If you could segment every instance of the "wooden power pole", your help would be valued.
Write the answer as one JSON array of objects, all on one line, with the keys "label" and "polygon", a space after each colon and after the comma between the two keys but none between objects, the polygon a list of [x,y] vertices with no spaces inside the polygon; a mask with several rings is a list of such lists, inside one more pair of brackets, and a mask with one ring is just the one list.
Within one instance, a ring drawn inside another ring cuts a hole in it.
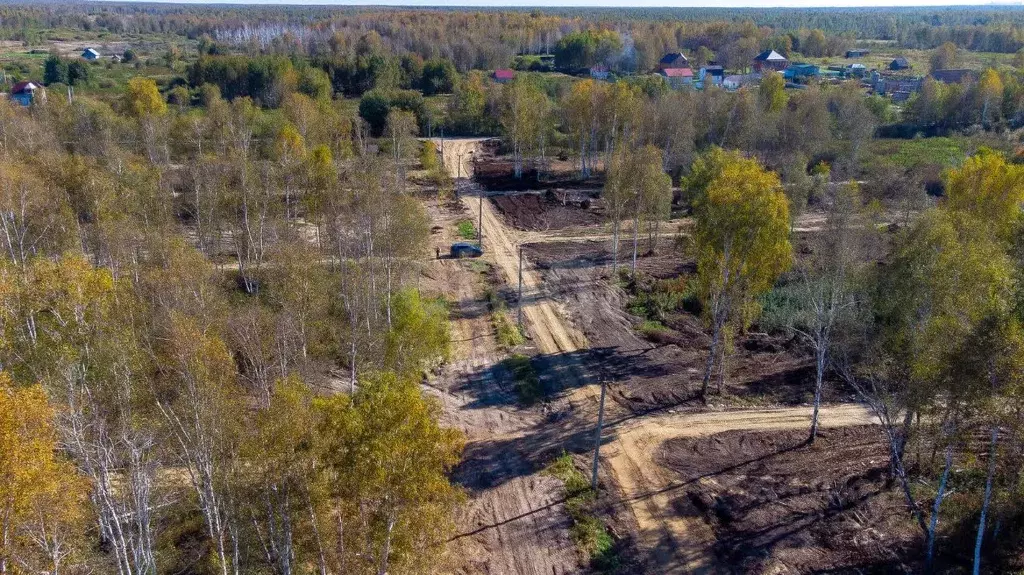
[{"label": "wooden power pole", "polygon": [[601,380],[601,388],[599,408],[599,414],[595,436],[595,443],[591,484],[592,490],[596,491],[598,486],[598,474],[599,452],[600,447],[603,422],[606,390],[606,383],[604,377]]},{"label": "wooden power pole", "polygon": [[517,321],[520,331],[523,331],[523,318],[522,309],[523,287],[523,249],[520,244],[519,249],[518,287],[517,310]]}]

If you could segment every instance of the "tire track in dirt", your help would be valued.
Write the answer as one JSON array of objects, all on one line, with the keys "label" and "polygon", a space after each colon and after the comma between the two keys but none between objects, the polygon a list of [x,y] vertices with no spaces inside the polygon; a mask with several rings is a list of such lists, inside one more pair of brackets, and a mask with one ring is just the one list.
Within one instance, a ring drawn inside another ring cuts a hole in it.
[{"label": "tire track in dirt", "polygon": [[[707,436],[729,431],[782,430],[809,427],[811,414],[810,409],[801,407],[774,409],[655,415],[626,421],[610,428],[615,438],[602,448],[602,463],[618,487],[622,504],[635,519],[639,534],[638,547],[662,573],[707,573],[716,571],[710,551],[715,539],[710,527],[698,518],[684,517],[674,510],[673,500],[678,496],[677,490],[685,484],[678,481],[672,472],[660,465],[655,458],[662,444],[669,439]],[[821,428],[863,425],[877,423],[865,406],[849,404],[823,407],[820,413]],[[708,477],[699,481],[714,481]]]},{"label": "tire track in dirt", "polygon": [[[675,510],[672,502],[681,483],[655,459],[661,445],[671,438],[704,436],[732,430],[791,429],[809,425],[810,409],[792,408],[693,413],[666,413],[630,418],[611,404],[601,456],[603,472],[612,479],[621,506],[628,511],[639,531],[638,548],[661,573],[716,572],[710,551],[715,539],[710,527],[698,519],[684,517]],[[459,521],[462,534],[453,541],[454,553],[461,561],[460,573],[561,575],[580,571],[574,547],[567,535],[570,525],[560,497],[561,485],[556,479],[530,472],[529,454],[521,452],[529,442],[529,434],[544,424],[521,419],[522,425],[486,426],[466,450],[478,450],[479,457],[492,458],[499,474],[517,475],[499,484],[474,492]],[[545,356],[566,358],[569,393],[557,401],[568,404],[575,427],[582,428],[595,422],[600,385],[586,384],[586,367],[575,352],[587,350],[585,336],[569,324],[567,311],[552,300],[537,269],[524,259],[523,274],[526,325],[539,351]],[[518,245],[525,240],[533,242],[558,234],[523,233],[507,228],[488,201],[462,195],[462,205],[471,214],[482,213],[485,258],[494,262],[509,286],[517,286],[519,266]],[[873,423],[870,413],[860,405],[823,406],[820,425],[825,428]],[[472,170],[466,155],[481,141],[446,141],[446,164],[453,173],[460,168],[465,176]],[[486,352],[457,369],[478,372],[491,360]],[[481,378],[478,385],[491,388],[497,384]],[[461,191],[480,190],[462,181]],[[462,153],[462,168],[450,160]],[[597,229],[573,237],[588,235],[606,235]],[[525,429],[532,423],[538,423],[533,430]]]},{"label": "tire track in dirt", "polygon": [[[542,412],[519,408],[510,384],[497,375],[496,367],[503,356],[496,341],[487,304],[480,297],[479,275],[471,271],[467,261],[445,259],[436,262],[437,280],[446,296],[459,302],[452,319],[454,357],[445,375],[429,390],[443,402],[443,421],[466,432],[468,441],[461,465],[454,476],[466,489],[470,498],[456,516],[458,534],[450,543],[451,572],[460,574],[513,575],[564,575],[580,572],[578,553],[569,533],[572,524],[562,501],[563,485],[556,478],[536,473],[530,445],[530,434],[541,427]],[[479,150],[480,140],[444,140],[445,164],[454,177],[461,168],[463,176],[472,172],[469,151]],[[484,258],[494,262],[508,279],[507,267],[516,253],[507,237],[502,249],[490,250]],[[544,346],[548,349],[576,345],[568,334],[545,331]],[[451,232],[456,217],[435,215],[434,222],[444,221],[442,240],[446,244],[455,239]],[[555,322],[550,310],[525,310],[531,322]],[[499,233],[499,224],[491,213],[485,214],[484,231]],[[477,214],[477,207],[464,202],[469,214]],[[460,191],[468,183],[459,179]],[[456,165],[461,155],[462,167]]]},{"label": "tire track in dirt", "polygon": [[[539,352],[544,355],[575,352],[587,347],[585,337],[564,320],[565,311],[557,308],[557,304],[545,296],[542,278],[533,265],[525,257],[523,261],[524,316],[528,330],[532,336]],[[514,288],[518,286],[520,240],[515,232],[505,227],[489,202],[480,195],[474,201],[462,194],[462,203],[468,210],[482,213],[483,244],[485,253],[496,264],[503,274],[506,284]],[[478,187],[477,194],[482,194]]]}]

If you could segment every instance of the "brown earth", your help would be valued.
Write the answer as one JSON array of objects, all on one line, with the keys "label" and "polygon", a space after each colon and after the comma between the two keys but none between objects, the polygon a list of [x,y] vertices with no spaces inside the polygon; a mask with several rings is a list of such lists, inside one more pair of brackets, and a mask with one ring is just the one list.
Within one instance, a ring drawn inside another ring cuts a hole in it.
[{"label": "brown earth", "polygon": [[[699,318],[687,312],[669,314],[665,321],[668,331],[645,337],[634,329],[642,320],[625,312],[629,297],[624,290],[613,285],[611,274],[611,241],[578,241],[574,242],[528,244],[524,252],[541,270],[546,286],[576,316],[579,328],[587,339],[601,370],[612,380],[611,397],[631,412],[638,413],[681,404],[699,408],[698,395],[709,343]],[[792,336],[773,336],[755,332],[738,337],[728,363],[729,375],[724,389],[733,401],[755,400],[759,403],[795,405],[810,401],[812,355]],[[638,257],[638,270],[651,277],[669,278],[694,272],[693,262],[662,240],[656,254]],[[828,385],[826,401],[835,401],[848,397],[844,390]],[[628,258],[620,255],[620,266],[629,266]]]},{"label": "brown earth", "polygon": [[547,193],[529,193],[497,196],[490,198],[507,223],[516,229],[536,231],[561,230],[567,227],[602,224],[606,217],[589,195],[564,191],[558,193],[552,192],[549,198]]},{"label": "brown earth", "polygon": [[[485,202],[483,230],[486,255],[481,259],[498,273],[481,273],[481,260],[454,260],[443,258],[432,261],[424,272],[428,286],[455,302],[452,312],[453,359],[443,372],[428,382],[426,390],[442,403],[442,423],[462,430],[468,438],[462,464],[455,471],[454,480],[465,488],[469,499],[456,518],[457,533],[448,546],[452,573],[489,574],[559,575],[581,572],[579,553],[569,534],[572,523],[565,509],[562,482],[539,472],[551,450],[540,450],[538,444],[547,442],[548,436],[537,431],[544,428],[550,414],[546,407],[524,408],[518,404],[512,380],[499,364],[508,354],[499,348],[483,292],[491,278],[508,279],[509,274],[519,271],[514,242],[502,234],[504,227]],[[568,327],[555,318],[554,302],[545,299],[525,311],[535,346],[550,354],[578,347]],[[471,213],[477,215],[479,205],[465,193],[472,191],[465,180],[459,180],[461,201],[438,205],[436,201],[426,202],[434,225],[433,243],[444,253],[455,238],[456,222]],[[472,172],[469,150],[480,154],[480,140],[444,140],[444,162],[452,174]],[[535,290],[540,280],[529,271],[523,276],[528,289]]]},{"label": "brown earth", "polygon": [[[432,261],[423,274],[424,290],[436,291],[455,303],[452,310],[453,359],[443,372],[428,382],[425,390],[442,404],[441,423],[464,431],[468,442],[463,462],[456,471],[454,480],[466,489],[469,499],[456,518],[457,534],[448,546],[452,572],[463,574],[561,574],[578,572],[579,558],[569,535],[570,521],[562,502],[562,486],[555,478],[533,474],[536,465],[515,442],[542,422],[542,412],[519,408],[510,377],[497,367],[506,354],[498,348],[483,292],[486,277],[471,260],[440,259]],[[455,222],[465,214],[461,204],[438,205],[432,201],[427,204],[436,227],[433,242],[443,250],[455,240]],[[495,441],[502,441],[501,453],[493,453]]]},{"label": "brown earth", "polygon": [[905,504],[897,492],[886,487],[887,450],[881,429],[871,426],[825,429],[815,444],[805,445],[805,430],[758,432],[733,431],[697,438],[674,438],[661,445],[655,457],[662,466],[674,475],[674,488],[664,494],[676,513],[714,532],[713,552],[716,563],[726,567],[715,571],[738,573],[810,573],[814,572],[883,573],[913,572],[901,559],[916,554],[921,534],[905,514]]},{"label": "brown earth", "polygon": [[[461,180],[459,203],[431,207],[438,246],[454,241],[454,223],[465,214],[483,212],[483,259],[497,273],[481,273],[481,263],[442,259],[427,265],[428,283],[457,303],[453,310],[455,360],[426,387],[443,403],[443,421],[466,432],[470,442],[454,478],[468,490],[469,501],[458,517],[458,533],[449,546],[453,573],[557,574],[588,572],[570,537],[571,521],[564,507],[560,482],[538,471],[564,448],[584,456],[591,445],[602,379],[611,382],[600,468],[603,491],[598,508],[621,550],[625,573],[729,572],[725,560],[747,566],[748,558],[725,554],[721,542],[737,543],[756,534],[738,531],[734,537],[717,524],[678,505],[677,491],[692,488],[692,480],[682,480],[669,454],[678,441],[731,432],[742,438],[757,430],[804,429],[811,415],[808,407],[710,411],[692,401],[694,375],[689,371],[700,364],[704,343],[699,323],[675,322],[675,341],[651,342],[635,331],[636,319],[625,312],[626,294],[609,275],[607,231],[596,225],[562,229],[554,234],[509,227],[490,202],[479,203],[479,189]],[[550,395],[544,403],[528,409],[517,404],[511,381],[498,362],[506,355],[498,348],[481,293],[487,281],[513,303],[519,268],[518,247],[526,242],[523,261],[523,309],[530,340],[524,347]],[[807,359],[776,342],[754,336],[742,342],[731,371],[741,383],[729,383],[728,392],[751,397],[788,379],[787,372]],[[664,238],[657,254],[640,257],[638,267],[650,275],[665,277],[692,271],[692,264],[671,250]],[[823,428],[870,424],[871,416],[858,405],[829,405],[822,410]],[[481,150],[474,141],[446,141],[449,170],[469,170],[464,159],[469,149]],[[748,492],[755,493],[761,483],[772,487],[774,479],[751,476]],[[785,561],[809,561],[805,558],[775,553]],[[701,460],[699,447],[682,458]],[[561,241],[561,234],[576,234],[572,242]],[[833,526],[830,515],[821,525]]]}]

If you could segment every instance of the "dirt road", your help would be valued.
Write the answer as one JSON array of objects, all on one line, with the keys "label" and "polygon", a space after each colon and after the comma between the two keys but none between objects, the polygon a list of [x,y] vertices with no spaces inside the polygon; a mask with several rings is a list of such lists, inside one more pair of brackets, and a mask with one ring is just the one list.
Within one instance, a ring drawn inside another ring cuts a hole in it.
[{"label": "dirt road", "polygon": [[[524,311],[526,326],[541,357],[562,358],[558,377],[571,380],[571,391],[553,398],[551,409],[565,416],[552,422],[537,409],[518,409],[510,386],[498,376],[494,365],[502,359],[483,303],[466,261],[441,260],[436,263],[436,279],[459,304],[452,321],[457,353],[449,372],[435,390],[445,407],[445,422],[466,431],[469,441],[463,463],[455,477],[470,491],[470,499],[458,519],[460,533],[450,544],[456,573],[500,575],[558,575],[585,571],[569,535],[570,521],[561,500],[561,485],[557,480],[539,473],[534,449],[542,436],[548,444],[558,444],[569,432],[590,429],[596,419],[599,387],[584,377],[590,366],[585,336],[569,320],[571,313],[556,302],[538,270],[527,260],[523,261]],[[632,417],[609,402],[601,468],[623,510],[636,523],[638,552],[660,573],[716,572],[710,552],[715,537],[707,523],[678,513],[672,502],[679,479],[655,459],[662,444],[674,438],[705,436],[735,430],[791,429],[809,426],[810,408],[765,409],[700,413],[666,413]],[[480,190],[465,180],[459,180],[462,216],[482,214],[484,259],[494,264],[508,288],[518,285],[520,243],[537,240],[542,235],[510,229],[488,201],[480,202]],[[454,175],[471,175],[470,151],[479,150],[480,140],[445,140],[445,164]],[[872,423],[869,412],[856,404],[822,408],[822,428]],[[451,216],[444,227],[454,228],[455,216]],[[450,232],[439,240],[450,241]],[[572,310],[585,316],[587,310]]]},{"label": "dirt road", "polygon": [[[442,403],[442,423],[463,430],[468,440],[462,463],[455,471],[455,480],[467,490],[469,499],[456,518],[457,536],[449,543],[450,572],[468,575],[563,575],[580,572],[579,555],[570,536],[571,521],[564,507],[561,481],[538,473],[528,439],[533,431],[543,426],[543,411],[520,408],[512,385],[498,365],[506,355],[497,344],[486,301],[482,297],[484,278],[468,260],[432,260],[425,271],[435,288],[456,304],[452,314],[453,358],[445,373],[431,382],[428,391]],[[469,214],[476,215],[478,206],[471,197],[464,207],[468,214],[432,203],[428,206],[433,222],[443,231],[433,240],[440,248],[454,241],[455,222]],[[478,150],[480,140],[444,140],[445,164],[454,176],[472,174],[469,152]],[[488,248],[485,258],[505,273],[515,249],[506,237],[500,250]],[[571,348],[573,340],[556,329],[542,332],[544,349]],[[551,321],[551,310],[525,310],[530,324]],[[484,233],[501,231],[493,214],[485,213]],[[468,182],[458,181],[461,190]]]},{"label": "dirt road", "polygon": [[[623,504],[635,519],[639,534],[638,546],[663,573],[695,573],[715,571],[709,551],[715,537],[709,526],[699,519],[684,517],[673,509],[674,489],[681,485],[673,474],[656,462],[655,457],[664,441],[675,438],[707,436],[729,431],[780,430],[810,427],[810,409],[802,407],[764,410],[747,410],[706,413],[668,414],[630,420],[609,430],[615,436],[602,450],[602,460],[620,490]],[[868,409],[859,405],[840,405],[822,408],[820,423],[823,428],[852,426],[876,423]]]},{"label": "dirt road", "polygon": [[[447,139],[435,141],[443,152],[443,160],[449,172],[455,177],[459,175],[467,179],[457,181],[463,206],[468,213],[482,215],[483,245],[487,259],[495,263],[501,272],[507,285],[517,287],[520,266],[519,247],[523,242],[516,231],[507,228],[496,213],[490,202],[483,197],[483,190],[469,182],[473,172],[472,157],[480,153],[482,139]],[[532,336],[539,352],[543,354],[552,354],[573,352],[586,347],[585,337],[565,320],[565,311],[558,309],[557,304],[543,294],[543,285],[539,274],[529,261],[525,259],[522,263],[523,293],[523,311],[528,331]]]}]

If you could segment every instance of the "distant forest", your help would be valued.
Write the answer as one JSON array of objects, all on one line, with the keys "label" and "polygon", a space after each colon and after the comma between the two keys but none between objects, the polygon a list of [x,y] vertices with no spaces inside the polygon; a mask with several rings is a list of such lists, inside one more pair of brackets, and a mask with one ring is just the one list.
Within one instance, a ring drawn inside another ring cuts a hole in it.
[{"label": "distant forest", "polygon": [[627,39],[626,46],[639,70],[652,64],[666,50],[681,48],[695,50],[702,45],[716,51],[743,44],[776,45],[772,37],[791,36],[794,46],[812,30],[843,40],[836,49],[862,41],[881,40],[909,49],[932,49],[946,42],[974,51],[1012,53],[1024,48],[1024,7],[841,8],[827,9],[650,8],[577,9],[573,8],[414,8],[298,6],[199,6],[115,3],[68,4],[34,3],[0,7],[0,39],[36,41],[41,30],[79,30],[117,34],[165,34],[197,39],[207,36],[221,43],[263,51],[276,44],[301,47],[313,54],[337,51],[338,37],[355,38],[376,30],[385,46],[396,53],[417,54],[423,58],[443,57],[455,62],[460,71],[508,66],[516,55],[550,53],[561,37],[582,30],[614,30]]}]

